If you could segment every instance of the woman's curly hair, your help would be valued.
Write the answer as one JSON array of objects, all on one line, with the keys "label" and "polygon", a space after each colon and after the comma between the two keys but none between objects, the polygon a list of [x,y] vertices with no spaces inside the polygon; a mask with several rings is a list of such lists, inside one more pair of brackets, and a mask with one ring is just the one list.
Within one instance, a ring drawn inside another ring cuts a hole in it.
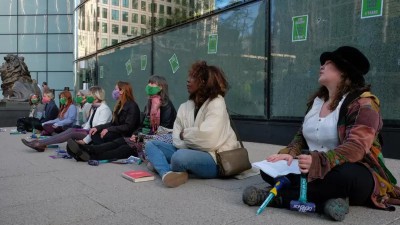
[{"label": "woman's curly hair", "polygon": [[193,78],[199,85],[199,89],[194,93],[190,94],[189,98],[195,102],[196,107],[200,107],[207,99],[211,100],[217,97],[218,95],[225,96],[228,89],[228,83],[222,70],[215,66],[210,66],[204,61],[196,61],[191,67],[189,71],[189,77]]}]

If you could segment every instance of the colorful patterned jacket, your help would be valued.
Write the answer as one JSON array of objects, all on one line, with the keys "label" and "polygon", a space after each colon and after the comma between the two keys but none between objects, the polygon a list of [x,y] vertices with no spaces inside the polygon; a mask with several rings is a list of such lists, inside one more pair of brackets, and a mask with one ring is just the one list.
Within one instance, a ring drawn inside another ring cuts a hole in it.
[{"label": "colorful patterned jacket", "polygon": [[[342,164],[346,162],[357,163],[361,163],[370,169],[375,182],[375,186],[371,198],[372,201],[376,207],[392,211],[395,209],[391,204],[400,205],[400,189],[396,184],[396,180],[389,170],[385,166],[383,157],[381,151],[381,137],[379,133],[382,127],[382,120],[379,105],[379,99],[369,92],[358,93],[354,92],[349,94],[344,101],[340,109],[338,123],[337,127],[339,139],[339,145],[334,149],[324,152],[311,151],[312,161],[308,176],[309,182],[318,179],[323,179],[326,174],[334,167]],[[308,147],[300,128],[291,143],[285,148],[279,151],[280,154],[286,153],[295,156],[299,155],[302,149],[307,149]]]}]

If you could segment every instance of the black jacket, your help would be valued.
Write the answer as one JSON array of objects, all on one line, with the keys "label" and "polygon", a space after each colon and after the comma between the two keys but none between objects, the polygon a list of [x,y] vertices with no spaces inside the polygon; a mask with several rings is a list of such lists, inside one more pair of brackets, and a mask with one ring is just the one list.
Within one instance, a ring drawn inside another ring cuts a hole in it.
[{"label": "black jacket", "polygon": [[134,101],[127,101],[124,105],[122,109],[117,115],[115,119],[111,122],[105,124],[99,125],[95,127],[100,133],[103,129],[107,129],[109,132],[113,132],[118,133],[125,137],[128,137],[132,135],[132,133],[139,129],[140,125],[140,110],[136,102]]}]

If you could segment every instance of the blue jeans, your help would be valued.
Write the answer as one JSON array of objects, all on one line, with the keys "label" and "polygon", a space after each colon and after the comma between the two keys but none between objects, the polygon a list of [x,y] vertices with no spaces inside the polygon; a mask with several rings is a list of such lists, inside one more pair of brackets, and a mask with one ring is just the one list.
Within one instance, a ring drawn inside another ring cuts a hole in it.
[{"label": "blue jeans", "polygon": [[174,145],[163,142],[154,140],[147,142],[145,148],[147,159],[151,162],[153,166],[161,177],[165,174],[170,171],[179,172],[187,172],[195,175],[200,178],[206,178],[206,179],[218,177],[218,167],[214,160],[210,154],[204,151],[188,149],[177,149]]}]

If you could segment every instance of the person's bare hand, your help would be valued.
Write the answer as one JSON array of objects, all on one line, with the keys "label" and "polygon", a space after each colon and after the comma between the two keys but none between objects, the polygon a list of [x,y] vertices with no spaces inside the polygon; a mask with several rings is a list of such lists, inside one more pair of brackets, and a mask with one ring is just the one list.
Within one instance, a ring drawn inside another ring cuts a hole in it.
[{"label": "person's bare hand", "polygon": [[300,172],[303,173],[308,173],[311,166],[312,160],[312,156],[310,155],[306,155],[302,154],[304,155],[299,155],[298,158],[299,168],[300,166]]},{"label": "person's bare hand", "polygon": [[103,129],[101,133],[100,132],[100,137],[103,138],[104,138],[105,134],[106,135],[108,131],[107,129]]},{"label": "person's bare hand", "polygon": [[90,134],[91,136],[95,134],[97,132],[97,128],[91,128],[89,132],[89,136]]},{"label": "person's bare hand", "polygon": [[81,145],[85,145],[86,143],[82,140],[76,140],[77,143]]},{"label": "person's bare hand", "polygon": [[129,140],[135,142],[137,141],[137,136],[133,134],[130,138]]},{"label": "person's bare hand", "polygon": [[290,165],[291,164],[293,160],[293,156],[292,156],[288,154],[274,154],[270,156],[265,159],[269,162],[276,162],[280,160],[286,160],[288,165]]}]

